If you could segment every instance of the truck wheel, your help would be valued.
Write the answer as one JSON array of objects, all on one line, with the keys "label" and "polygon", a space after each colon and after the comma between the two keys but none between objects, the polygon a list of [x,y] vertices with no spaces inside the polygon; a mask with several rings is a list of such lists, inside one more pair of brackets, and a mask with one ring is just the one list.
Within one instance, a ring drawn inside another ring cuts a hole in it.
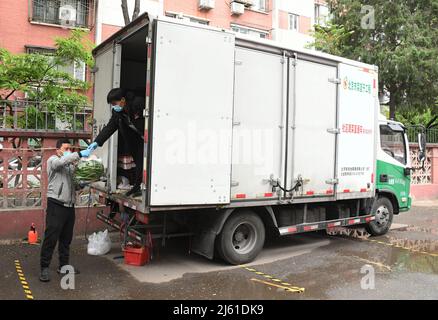
[{"label": "truck wheel", "polygon": [[253,261],[261,251],[263,247],[265,239],[265,228],[263,223],[259,216],[249,211],[244,211],[242,212],[231,215],[225,223],[221,232],[216,240],[217,251],[218,251],[220,257],[231,264],[236,265],[247,263]]},{"label": "truck wheel", "polygon": [[392,223],[393,217],[393,206],[391,202],[388,198],[384,197],[379,197],[375,202],[372,208],[372,211],[375,216],[375,220],[366,225],[366,229],[370,234],[374,236],[378,236],[383,235],[387,233]]}]

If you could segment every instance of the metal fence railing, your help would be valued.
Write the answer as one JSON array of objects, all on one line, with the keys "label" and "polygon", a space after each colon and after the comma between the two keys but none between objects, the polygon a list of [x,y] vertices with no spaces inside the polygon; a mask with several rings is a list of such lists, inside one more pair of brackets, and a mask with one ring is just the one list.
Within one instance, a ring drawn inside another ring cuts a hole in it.
[{"label": "metal fence railing", "polygon": [[[422,129],[417,127],[407,128],[408,141],[412,143],[417,143],[418,141],[418,133],[422,133]],[[428,129],[425,131],[426,137],[426,142],[429,143],[438,143],[438,129]]]},{"label": "metal fence railing", "polygon": [[85,105],[62,104],[50,102],[40,102],[24,100],[10,101],[12,100],[0,100],[0,130],[27,131],[60,131],[67,132],[91,133],[92,125],[92,107]]}]

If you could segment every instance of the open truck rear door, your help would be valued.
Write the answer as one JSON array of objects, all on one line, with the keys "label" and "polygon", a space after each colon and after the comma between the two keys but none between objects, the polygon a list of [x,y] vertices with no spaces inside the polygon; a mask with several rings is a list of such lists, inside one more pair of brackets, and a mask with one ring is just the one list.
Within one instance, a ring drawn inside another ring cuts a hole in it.
[{"label": "open truck rear door", "polygon": [[[113,46],[109,46],[107,50],[96,54],[95,59],[94,92],[94,116],[95,122],[93,135],[94,139],[100,131],[108,122],[111,116],[111,108],[107,102],[107,94],[112,88],[116,88],[120,86],[120,71],[121,45],[115,43]],[[97,149],[95,153],[103,162],[105,168],[108,168],[107,177],[109,180],[107,186],[111,189],[108,191],[115,191],[117,175],[117,144],[118,134],[113,134],[108,141],[102,147]]]},{"label": "open truck rear door", "polygon": [[233,100],[234,50],[234,35],[229,32],[205,29],[191,25],[183,25],[166,21],[157,21],[156,27],[153,102],[150,115],[153,119],[149,134],[151,146],[149,193],[151,206],[203,204],[227,204],[230,200],[231,155],[231,144]]}]

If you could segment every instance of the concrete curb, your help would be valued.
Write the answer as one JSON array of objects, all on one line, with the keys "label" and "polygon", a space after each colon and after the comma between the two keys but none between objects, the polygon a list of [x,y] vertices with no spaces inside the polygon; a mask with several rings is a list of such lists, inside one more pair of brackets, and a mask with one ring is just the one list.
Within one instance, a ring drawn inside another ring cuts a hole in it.
[{"label": "concrete curb", "polygon": [[409,226],[408,224],[403,224],[393,223],[390,228],[390,230],[395,230],[406,231]]}]

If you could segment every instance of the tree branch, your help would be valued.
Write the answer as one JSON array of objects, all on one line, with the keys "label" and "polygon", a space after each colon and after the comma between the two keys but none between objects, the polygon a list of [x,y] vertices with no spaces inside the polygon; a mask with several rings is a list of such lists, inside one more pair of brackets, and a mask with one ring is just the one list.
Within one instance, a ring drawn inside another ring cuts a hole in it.
[{"label": "tree branch", "polygon": [[132,18],[132,20],[134,20],[138,17],[140,10],[140,0],[135,0],[135,4],[133,13]]},{"label": "tree branch", "polygon": [[130,21],[128,9],[127,0],[121,0],[121,5],[124,19],[125,25],[127,25],[131,22]]}]

